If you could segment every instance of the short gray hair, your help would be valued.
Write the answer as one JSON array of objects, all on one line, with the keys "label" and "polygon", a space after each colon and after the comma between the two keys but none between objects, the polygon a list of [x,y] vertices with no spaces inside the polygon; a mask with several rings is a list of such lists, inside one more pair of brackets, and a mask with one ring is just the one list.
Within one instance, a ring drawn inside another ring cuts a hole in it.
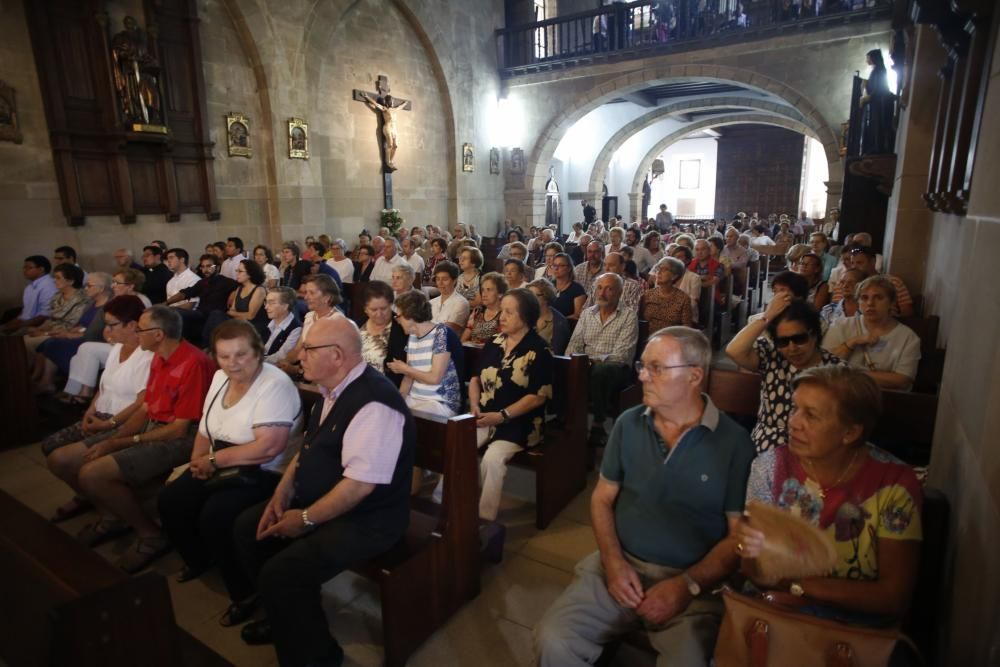
[{"label": "short gray hair", "polygon": [[664,257],[658,261],[654,268],[657,273],[664,268],[669,271],[678,279],[682,277],[686,271],[684,264],[679,260],[673,257]]},{"label": "short gray hair", "polygon": [[712,360],[712,352],[711,345],[707,337],[700,331],[689,327],[679,326],[669,326],[661,329],[653,333],[649,338],[647,344],[660,337],[668,337],[676,341],[680,345],[683,363],[701,368],[707,372]]},{"label": "short gray hair", "polygon": [[178,311],[174,308],[160,304],[152,306],[146,309],[145,313],[149,315],[150,321],[153,327],[159,328],[163,333],[165,337],[174,340],[180,340],[182,336],[183,325],[183,321]]},{"label": "short gray hair", "polygon": [[403,262],[398,264],[393,267],[391,273],[401,272],[406,274],[411,280],[415,278],[415,271],[411,265],[407,262]]},{"label": "short gray hair", "polygon": [[557,297],[555,289],[549,281],[544,279],[536,279],[527,284],[527,288],[535,287],[541,292],[547,305],[551,306]]},{"label": "short gray hair", "polygon": [[109,274],[104,272],[91,272],[86,276],[89,278],[95,279],[100,285],[102,292],[111,293],[113,277]]}]

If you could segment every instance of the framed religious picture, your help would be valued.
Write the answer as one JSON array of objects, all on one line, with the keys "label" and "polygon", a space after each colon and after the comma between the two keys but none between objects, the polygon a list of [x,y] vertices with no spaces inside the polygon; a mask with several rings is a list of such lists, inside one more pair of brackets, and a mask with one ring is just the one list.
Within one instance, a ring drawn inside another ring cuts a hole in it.
[{"label": "framed religious picture", "polygon": [[490,149],[489,156],[489,170],[490,174],[500,174],[500,152],[498,148],[494,147]]},{"label": "framed religious picture", "polygon": [[465,172],[474,172],[474,158],[473,145],[470,143],[464,143],[462,147],[462,170]]},{"label": "framed religious picture", "polygon": [[305,120],[293,117],[288,120],[288,132],[289,154],[289,159],[309,159],[308,141],[308,125]]},{"label": "framed religious picture", "polygon": [[23,139],[18,120],[15,93],[15,89],[7,85],[4,81],[0,81],[0,140],[5,141],[9,141],[20,144]]},{"label": "framed religious picture", "polygon": [[227,129],[227,140],[229,156],[240,156],[248,158],[252,156],[249,127],[249,120],[243,113],[237,112],[231,112],[226,115]]},{"label": "framed religious picture", "polygon": [[511,174],[524,174],[524,154],[523,149],[519,148],[511,148],[510,167]]}]

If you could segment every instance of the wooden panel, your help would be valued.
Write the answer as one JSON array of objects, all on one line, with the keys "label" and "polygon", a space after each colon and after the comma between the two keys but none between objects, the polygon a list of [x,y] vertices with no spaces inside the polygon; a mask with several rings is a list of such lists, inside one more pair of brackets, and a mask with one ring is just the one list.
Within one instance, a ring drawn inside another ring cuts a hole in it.
[{"label": "wooden panel", "polygon": [[799,197],[804,140],[803,135],[784,129],[755,125],[722,127],[723,136],[718,140],[716,194],[715,210],[717,215],[730,218],[740,210],[758,210],[764,215],[783,212],[796,217]]},{"label": "wooden panel", "polygon": [[194,209],[198,210],[203,200],[202,176],[198,163],[184,162],[178,160],[174,162],[178,194],[181,208],[186,211]]},{"label": "wooden panel", "polygon": [[160,189],[156,163],[152,160],[130,159],[128,163],[136,213],[155,213],[159,210],[160,200]]},{"label": "wooden panel", "polygon": [[108,162],[104,159],[99,157],[93,158],[77,157],[75,161],[76,175],[82,206],[86,214],[106,210],[114,210],[115,206],[114,188]]}]

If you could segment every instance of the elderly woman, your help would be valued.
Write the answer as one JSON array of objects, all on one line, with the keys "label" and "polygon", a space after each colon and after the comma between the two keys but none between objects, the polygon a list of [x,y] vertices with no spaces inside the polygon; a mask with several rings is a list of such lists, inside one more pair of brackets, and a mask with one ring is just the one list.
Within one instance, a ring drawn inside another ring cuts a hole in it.
[{"label": "elderly woman", "polygon": [[538,279],[529,283],[527,287],[539,302],[539,316],[535,324],[535,330],[550,347],[553,354],[558,355],[563,355],[570,338],[571,333],[568,320],[562,313],[550,305],[556,298],[555,289],[549,281],[542,279]]},{"label": "elderly woman", "polygon": [[652,273],[655,281],[653,289],[646,291],[641,298],[639,311],[641,319],[648,321],[650,333],[665,327],[678,325],[688,327],[692,327],[692,304],[688,294],[677,287],[686,272],[684,265],[680,260],[672,257],[665,257],[657,262]]},{"label": "elderly woman", "polygon": [[426,284],[434,284],[435,276],[435,267],[440,262],[448,260],[447,255],[447,242],[443,239],[439,237],[431,239],[429,244],[430,250],[426,262],[423,281]]},{"label": "elderly woman", "polygon": [[477,417],[477,439],[480,447],[486,447],[480,467],[481,494],[479,512],[480,518],[491,521],[496,519],[508,462],[516,453],[539,443],[543,433],[546,401],[552,397],[553,360],[546,343],[532,325],[539,320],[540,304],[529,290],[515,289],[507,293],[501,301],[500,332],[484,346],[469,384],[470,411]]},{"label": "elderly woman", "polygon": [[[921,531],[922,490],[912,470],[886,452],[866,443],[879,417],[882,396],[877,385],[863,373],[850,368],[829,366],[806,369],[793,382],[792,412],[789,418],[787,443],[755,458],[747,485],[747,499],[770,504],[799,516],[829,535],[839,556],[831,574],[778,584],[807,604],[802,611],[846,622],[885,626],[900,622],[904,618],[917,577]],[[735,534],[744,572],[753,579],[757,572],[755,559],[765,550],[769,536],[742,523]]]},{"label": "elderly woman", "polygon": [[[842,361],[819,345],[822,335],[819,317],[813,306],[794,298],[792,294],[784,292],[772,298],[763,318],[749,323],[730,342],[726,349],[727,356],[744,368],[762,375],[757,423],[750,435],[758,452],[764,452],[784,444],[787,433],[787,419],[791,411],[792,381],[803,369],[829,365],[843,365]],[[767,330],[769,337],[761,336]]]},{"label": "elderly woman", "polygon": [[391,287],[394,294],[394,299],[398,298],[404,294],[415,289],[414,284],[416,273],[413,267],[407,263],[402,263],[393,267],[391,271]]},{"label": "elderly woman", "polygon": [[[367,319],[360,328],[362,343],[362,355],[367,364],[382,373],[386,373],[386,360],[405,357],[406,336],[398,323],[394,320],[393,313],[394,291],[388,285],[379,281],[373,281],[366,286],[364,293],[364,312]],[[414,290],[407,290],[403,293],[408,293]]]},{"label": "elderly woman", "polygon": [[141,290],[145,281],[145,275],[139,270],[128,268],[117,272],[113,275],[112,286],[112,291],[115,296],[135,295],[140,298],[146,308],[151,307],[151,302],[146,295],[141,293]]},{"label": "elderly woman", "polygon": [[51,273],[57,291],[51,299],[49,316],[41,325],[27,329],[24,344],[27,351],[29,364],[34,362],[34,355],[39,345],[52,336],[70,331],[77,327],[81,318],[90,306],[90,299],[82,288],[84,276],[83,271],[73,264],[64,263],[56,266]]},{"label": "elderly woman", "polygon": [[301,335],[302,324],[293,311],[297,297],[295,291],[288,287],[279,287],[268,291],[264,307],[269,319],[266,333],[263,339],[265,351],[264,361],[268,363],[275,364],[285,359],[290,351],[295,348]]},{"label": "elderly woman", "polygon": [[272,251],[266,245],[258,245],[254,248],[253,259],[262,270],[265,276],[265,284],[266,288],[271,289],[277,287],[281,280],[281,273],[274,262],[274,257]]},{"label": "elderly woman", "polygon": [[809,285],[807,300],[819,311],[830,302],[830,290],[827,282],[822,279],[823,267],[822,259],[811,252],[802,255],[797,261],[797,273],[805,279]]},{"label": "elderly woman", "polygon": [[467,247],[462,249],[458,255],[458,263],[461,273],[458,277],[455,290],[468,301],[471,307],[480,306],[480,298],[479,291],[481,275],[481,271],[484,261],[483,255],[479,249],[474,247]]},{"label": "elderly woman", "polygon": [[610,241],[605,248],[605,256],[612,252],[616,252],[621,253],[624,243],[624,230],[620,227],[612,227],[608,233]]},{"label": "elderly woman", "polygon": [[921,356],[921,341],[913,330],[895,320],[891,313],[897,302],[896,290],[890,279],[877,274],[863,280],[857,287],[855,292],[861,314],[843,319],[832,326],[823,340],[823,346],[845,361],[852,367],[864,370],[883,388],[907,391],[911,388]]},{"label": "elderly woman", "polygon": [[526,268],[523,261],[515,258],[504,259],[503,268],[503,272],[504,278],[507,283],[509,289],[524,287],[526,283],[526,275],[525,277]]},{"label": "elderly woman", "polygon": [[210,349],[219,368],[207,393],[188,469],[161,492],[158,503],[163,528],[185,563],[177,581],[185,582],[197,577],[212,565],[218,565],[232,602],[220,621],[223,626],[235,625],[248,619],[254,608],[253,589],[241,576],[232,536],[232,525],[244,509],[270,498],[297,447],[293,446],[301,429],[301,406],[298,391],[290,379],[276,367],[263,361],[264,348],[256,329],[246,321],[230,320],[220,325],[213,334]]},{"label": "elderly woman", "polygon": [[[75,328],[56,333],[40,344],[36,353],[32,379],[36,388],[42,390],[51,390],[57,372],[67,375],[71,359],[83,343],[94,341],[104,342],[104,307],[113,296],[111,289],[112,278],[108,273],[92,272],[85,277],[84,291],[91,304],[81,317]],[[88,403],[86,399],[71,400],[74,404],[84,405]]]},{"label": "elderly woman", "polygon": [[434,281],[441,294],[430,301],[433,321],[447,325],[454,331],[457,336],[461,335],[468,321],[470,310],[470,303],[461,295],[456,292],[456,286],[460,268],[450,261],[441,261],[434,267]]},{"label": "elderly woman", "polygon": [[306,335],[313,324],[318,319],[326,319],[343,316],[336,306],[342,302],[340,291],[332,277],[323,274],[305,276],[302,282],[301,291],[309,311],[305,314],[300,339],[293,349],[289,351],[285,359],[277,363],[278,367],[293,377],[299,377],[301,373],[299,360]]},{"label": "elderly woman", "polygon": [[[110,345],[99,387],[81,421],[51,435],[42,442],[42,449],[48,466],[52,472],[79,493],[78,473],[84,462],[84,456],[91,447],[109,437],[141,406],[153,353],[140,349],[137,331],[138,320],[144,309],[142,302],[134,294],[113,298],[104,307],[104,334]],[[61,521],[73,517],[90,507],[90,503],[79,495],[57,509],[53,521]]]},{"label": "elderly woman", "polygon": [[484,275],[480,281],[480,305],[473,309],[461,339],[463,343],[467,342],[479,345],[483,344],[496,335],[499,328],[500,300],[507,290],[506,280],[497,272],[491,272]]},{"label": "elderly woman", "polygon": [[328,266],[334,269],[340,277],[343,283],[349,283],[353,282],[354,276],[354,266],[351,260],[346,255],[346,242],[340,238],[336,238],[329,246],[329,252],[331,256],[326,262]]},{"label": "elderly woman", "polygon": [[461,384],[454,361],[448,347],[448,338],[445,326],[432,320],[432,308],[423,292],[413,290],[396,300],[397,313],[396,318],[403,330],[409,337],[406,349],[406,361],[396,360],[388,362],[387,366],[390,370],[403,376],[400,391],[411,409],[448,417],[455,415],[461,406]]}]

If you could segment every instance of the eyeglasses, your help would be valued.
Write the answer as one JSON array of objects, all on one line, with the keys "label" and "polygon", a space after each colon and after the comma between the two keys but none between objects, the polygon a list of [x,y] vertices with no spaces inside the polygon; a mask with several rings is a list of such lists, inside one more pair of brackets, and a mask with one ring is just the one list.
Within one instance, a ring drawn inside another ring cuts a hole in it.
[{"label": "eyeglasses", "polygon": [[320,349],[332,347],[340,347],[340,345],[336,343],[329,344],[317,345],[312,346],[304,345],[301,352],[305,353]]},{"label": "eyeglasses", "polygon": [[143,328],[137,327],[136,330],[137,333],[143,333],[158,330],[162,330],[162,327],[157,327]]},{"label": "eyeglasses", "polygon": [[782,337],[777,336],[773,339],[777,348],[782,348],[786,347],[791,343],[793,343],[800,346],[805,344],[811,339],[811,334],[807,332]]},{"label": "eyeglasses", "polygon": [[654,363],[648,364],[641,361],[636,361],[634,365],[636,372],[641,374],[644,370],[649,373],[651,377],[659,377],[662,372],[667,370],[679,368],[692,367],[697,366],[693,364],[667,365],[663,366]]},{"label": "eyeglasses", "polygon": [[112,285],[115,286],[124,286],[129,285],[129,283],[120,281],[112,281]]}]

